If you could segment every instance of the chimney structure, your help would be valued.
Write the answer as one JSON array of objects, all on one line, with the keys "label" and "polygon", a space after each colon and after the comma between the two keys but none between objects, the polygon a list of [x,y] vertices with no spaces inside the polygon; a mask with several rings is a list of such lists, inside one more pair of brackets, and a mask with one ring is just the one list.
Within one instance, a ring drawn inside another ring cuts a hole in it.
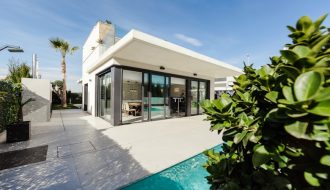
[{"label": "chimney structure", "polygon": [[32,78],[37,78],[37,61],[38,63],[37,59],[37,55],[34,53],[33,52],[32,59]]}]

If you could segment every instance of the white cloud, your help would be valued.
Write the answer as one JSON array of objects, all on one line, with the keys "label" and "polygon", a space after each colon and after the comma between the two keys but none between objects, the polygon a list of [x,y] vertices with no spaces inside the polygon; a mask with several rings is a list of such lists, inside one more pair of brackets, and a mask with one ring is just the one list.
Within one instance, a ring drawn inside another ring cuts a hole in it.
[{"label": "white cloud", "polygon": [[187,43],[194,46],[198,47],[203,45],[202,42],[197,39],[187,36],[186,35],[177,33],[177,34],[174,35],[174,37]]}]

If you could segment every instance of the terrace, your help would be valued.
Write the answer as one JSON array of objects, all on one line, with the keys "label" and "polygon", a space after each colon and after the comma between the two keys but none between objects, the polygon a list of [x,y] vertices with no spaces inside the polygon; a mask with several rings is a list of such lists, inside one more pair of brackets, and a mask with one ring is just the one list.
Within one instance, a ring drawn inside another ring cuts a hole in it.
[{"label": "terrace", "polygon": [[160,171],[216,145],[220,143],[220,136],[209,131],[209,123],[203,120],[205,116],[197,116],[131,124],[114,127],[104,120],[87,114],[79,110],[58,110],[53,112],[50,122],[44,122],[32,123],[32,137],[29,141],[11,144],[0,144],[0,152],[4,152],[48,145],[46,160],[22,166],[0,170],[0,189],[79,189],[115,189],[144,177]]}]

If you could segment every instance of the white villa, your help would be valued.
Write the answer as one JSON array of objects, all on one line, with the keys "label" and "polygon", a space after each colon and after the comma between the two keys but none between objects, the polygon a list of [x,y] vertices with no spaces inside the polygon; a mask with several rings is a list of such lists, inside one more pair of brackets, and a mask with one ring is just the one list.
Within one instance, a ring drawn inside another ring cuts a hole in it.
[{"label": "white villa", "polygon": [[241,69],[161,39],[145,33],[136,30],[132,30],[121,39],[117,38],[114,25],[109,22],[98,22],[94,27],[88,37],[83,47],[83,71],[82,76],[83,94],[83,109],[94,116],[102,118],[110,122],[114,126],[128,123],[154,120],[195,115],[203,113],[198,103],[205,99],[214,99],[215,79],[238,75],[242,73]]}]

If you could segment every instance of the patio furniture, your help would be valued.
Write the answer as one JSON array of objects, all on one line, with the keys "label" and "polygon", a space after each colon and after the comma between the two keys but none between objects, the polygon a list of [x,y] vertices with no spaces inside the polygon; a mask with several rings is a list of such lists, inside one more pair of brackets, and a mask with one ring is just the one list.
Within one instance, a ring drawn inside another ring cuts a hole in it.
[{"label": "patio furniture", "polygon": [[140,102],[128,102],[129,106],[131,109],[135,109],[135,116],[138,115],[140,115],[141,111],[141,109],[142,103]]},{"label": "patio furniture", "polygon": [[133,112],[135,117],[136,115],[136,109],[131,108],[129,104],[130,103],[124,103],[123,108],[124,112],[128,115],[129,115],[129,113]]}]

